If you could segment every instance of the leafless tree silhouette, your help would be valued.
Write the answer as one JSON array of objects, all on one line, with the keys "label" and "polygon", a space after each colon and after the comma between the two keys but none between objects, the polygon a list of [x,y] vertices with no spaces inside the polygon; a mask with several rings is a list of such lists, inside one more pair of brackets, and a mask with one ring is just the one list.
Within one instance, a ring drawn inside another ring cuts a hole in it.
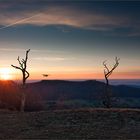
[{"label": "leafless tree silhouette", "polygon": [[104,105],[108,108],[112,107],[111,106],[111,95],[110,90],[109,77],[117,67],[119,64],[119,62],[120,58],[115,57],[115,62],[114,66],[110,69],[108,67],[105,60],[103,63],[104,69],[104,74],[106,82],[105,94],[105,98],[103,102]]},{"label": "leafless tree silhouette", "polygon": [[25,92],[26,88],[26,81],[30,75],[28,71],[27,70],[27,66],[28,54],[30,50],[29,48],[26,52],[26,56],[25,59],[21,59],[21,61],[18,55],[17,61],[18,59],[19,66],[11,65],[13,67],[20,70],[22,73],[22,87],[21,98],[21,102],[20,111],[23,112],[24,112],[24,110],[26,98]]}]

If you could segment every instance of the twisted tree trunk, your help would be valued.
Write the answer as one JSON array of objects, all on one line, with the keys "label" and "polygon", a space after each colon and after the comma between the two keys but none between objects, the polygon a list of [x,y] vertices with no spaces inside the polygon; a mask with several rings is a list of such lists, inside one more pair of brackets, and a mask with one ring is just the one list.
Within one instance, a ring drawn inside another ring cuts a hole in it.
[{"label": "twisted tree trunk", "polygon": [[22,74],[22,80],[21,95],[21,100],[20,111],[23,112],[24,112],[25,105],[26,99],[26,80],[27,80],[29,76],[29,72],[26,70],[27,68],[28,52],[29,54],[30,49],[26,51],[26,55],[25,59],[20,60],[18,56],[18,60],[17,58],[18,61],[20,66],[18,67],[19,66],[10,65],[13,67],[17,69],[21,70]]},{"label": "twisted tree trunk", "polygon": [[115,63],[113,67],[110,69],[108,68],[105,62],[107,61],[104,61],[103,64],[105,69],[104,70],[104,74],[106,82],[105,91],[105,98],[103,102],[103,104],[106,108],[110,108],[112,104],[111,101],[111,94],[109,82],[109,77],[117,67],[119,65],[119,61],[120,59],[116,57],[115,59]]}]

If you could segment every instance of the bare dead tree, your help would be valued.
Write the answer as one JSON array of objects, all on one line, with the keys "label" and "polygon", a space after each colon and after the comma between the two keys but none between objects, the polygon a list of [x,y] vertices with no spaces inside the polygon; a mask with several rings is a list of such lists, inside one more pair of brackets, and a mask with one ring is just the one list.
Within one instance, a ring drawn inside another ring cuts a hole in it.
[{"label": "bare dead tree", "polygon": [[10,65],[16,69],[19,69],[22,73],[22,87],[21,98],[21,102],[20,111],[23,112],[24,112],[25,103],[26,99],[25,91],[26,87],[26,81],[30,75],[28,71],[27,70],[27,66],[28,54],[30,50],[29,48],[26,52],[26,54],[25,59],[20,59],[18,55],[18,57],[17,60],[19,64],[19,66],[12,65]]},{"label": "bare dead tree", "polygon": [[104,105],[108,108],[112,107],[111,106],[111,96],[110,93],[111,95],[110,90],[109,86],[110,88],[109,79],[110,76],[117,67],[119,64],[119,62],[120,58],[115,57],[115,62],[114,66],[110,69],[108,67],[105,60],[103,63],[104,69],[104,74],[106,82],[105,99],[103,102]]}]

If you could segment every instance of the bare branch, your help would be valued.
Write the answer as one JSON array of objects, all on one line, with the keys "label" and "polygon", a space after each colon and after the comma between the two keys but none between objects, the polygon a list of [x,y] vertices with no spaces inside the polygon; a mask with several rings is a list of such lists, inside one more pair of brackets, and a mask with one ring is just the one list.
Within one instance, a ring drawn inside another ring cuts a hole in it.
[{"label": "bare branch", "polygon": [[25,101],[25,89],[26,81],[30,75],[28,71],[26,70],[27,66],[28,54],[30,50],[30,49],[26,51],[26,54],[25,59],[21,59],[20,61],[19,55],[17,59],[17,60],[19,64],[19,66],[11,65],[13,67],[22,71],[22,76],[23,74],[22,80],[22,84],[23,90],[21,94],[22,94],[21,99],[21,111],[24,111]]},{"label": "bare branch", "polygon": [[[104,66],[106,70],[105,73],[107,73],[109,72],[109,70],[105,62],[106,62],[106,59],[103,63]],[[106,72],[106,71],[107,71],[108,72]]]},{"label": "bare branch", "polygon": [[25,60],[24,59],[21,60],[23,64],[24,62],[25,64]]},{"label": "bare branch", "polygon": [[26,62],[28,58],[28,54],[30,50],[29,48],[26,52],[26,56],[25,60]]},{"label": "bare branch", "polygon": [[103,100],[103,104],[108,108],[112,107],[111,106],[111,99],[110,95],[109,91],[110,93],[109,88],[109,80],[108,79],[109,77],[117,67],[119,64],[119,62],[120,58],[115,57],[115,63],[111,69],[109,69],[106,63],[106,61],[103,61],[104,70],[104,74],[106,82],[106,90],[105,95],[106,93],[106,98],[104,102]]},{"label": "bare branch", "polygon": [[26,66],[28,58],[28,54],[30,50],[29,48],[26,52],[26,56],[24,60],[23,58],[24,67],[26,70],[27,64]]},{"label": "bare branch", "polygon": [[107,61],[104,61],[103,63],[105,69],[104,72],[106,78],[107,77],[108,78],[116,68],[119,64],[119,62],[120,58],[115,57],[115,63],[111,70],[110,71],[105,62]]},{"label": "bare branch", "polygon": [[26,51],[26,54],[25,59],[21,59],[21,61],[18,55],[17,61],[18,59],[19,66],[11,65],[13,67],[22,71],[23,75],[23,82],[24,80],[23,84],[25,84],[26,81],[29,76],[29,72],[26,70],[27,66],[28,54],[30,50],[30,49]]},{"label": "bare branch", "polygon": [[23,70],[21,68],[13,65],[10,65],[13,67],[17,69]]},{"label": "bare branch", "polygon": [[20,60],[19,57],[19,55],[17,59],[21,68],[22,69],[23,69],[23,65]]}]

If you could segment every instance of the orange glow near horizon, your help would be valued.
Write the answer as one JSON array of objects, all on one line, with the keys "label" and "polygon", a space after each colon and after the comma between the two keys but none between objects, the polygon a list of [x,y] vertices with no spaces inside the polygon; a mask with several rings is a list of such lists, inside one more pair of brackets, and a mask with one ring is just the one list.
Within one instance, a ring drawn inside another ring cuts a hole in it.
[{"label": "orange glow near horizon", "polygon": [[[102,73],[73,73],[75,72],[71,73],[48,73],[49,76],[47,77],[43,77],[42,74],[39,74],[31,73],[30,78],[30,80],[35,79],[39,80],[46,79],[46,80],[49,79],[104,79],[104,74]],[[138,73],[130,73],[116,72],[116,73],[114,72],[110,77],[109,79],[140,79],[140,74]]]},{"label": "orange glow near horizon", "polygon": [[[38,80],[47,79],[45,80],[50,79],[50,80],[57,79],[61,79],[59,80],[63,79],[65,80],[69,79],[73,80],[71,79],[80,79],[78,80],[83,79],[83,80],[90,79],[104,79],[104,73],[98,72],[76,72],[78,71],[74,72],[75,71],[71,72],[56,72],[52,71],[54,72],[49,71],[48,73],[44,73],[42,72],[29,70],[30,76],[28,80]],[[18,70],[11,68],[0,68],[0,80],[22,80],[22,73]],[[109,79],[140,79],[140,73],[136,72],[135,73],[129,72],[117,72],[119,71],[115,72],[111,75]],[[43,77],[42,73],[43,74],[47,74],[50,76],[46,77]]]}]

